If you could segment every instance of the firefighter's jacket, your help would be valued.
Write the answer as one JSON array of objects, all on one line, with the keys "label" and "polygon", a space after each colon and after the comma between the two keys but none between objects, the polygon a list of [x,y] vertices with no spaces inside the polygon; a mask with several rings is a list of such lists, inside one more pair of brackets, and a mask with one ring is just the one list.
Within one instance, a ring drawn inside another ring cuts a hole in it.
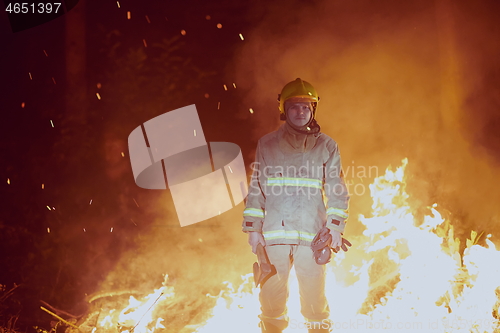
[{"label": "firefighter's jacket", "polygon": [[309,245],[319,230],[325,226],[343,233],[348,215],[348,206],[349,196],[343,177],[339,150],[336,142],[324,133],[318,133],[316,144],[308,151],[304,152],[284,151],[280,147],[279,141],[284,132],[284,124],[279,129],[264,136],[258,142],[256,153],[256,160],[251,166],[253,170],[244,214],[243,227],[243,232],[256,231],[262,233],[267,245],[288,244]]}]

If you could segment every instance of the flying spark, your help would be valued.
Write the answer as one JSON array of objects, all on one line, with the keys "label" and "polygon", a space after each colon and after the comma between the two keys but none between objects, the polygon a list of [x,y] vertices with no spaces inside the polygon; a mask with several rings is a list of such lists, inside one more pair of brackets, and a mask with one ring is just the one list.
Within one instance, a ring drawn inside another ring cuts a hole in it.
[{"label": "flying spark", "polygon": [[47,228],[47,232],[50,233],[50,228]]},{"label": "flying spark", "polygon": [[125,156],[124,152],[121,152],[121,156],[124,157],[125,157]]},{"label": "flying spark", "polygon": [[218,29],[221,29],[222,28],[222,24],[218,23],[217,26]]},{"label": "flying spark", "polygon": [[233,83],[233,86],[236,90],[236,85],[237,84]]},{"label": "flying spark", "polygon": [[44,184],[42,182],[41,188],[44,189]]},{"label": "flying spark", "polygon": [[48,56],[48,55],[46,51],[47,50],[43,50],[44,53],[47,58]]},{"label": "flying spark", "polygon": [[182,36],[186,35],[186,31],[185,30],[181,30],[181,35],[184,35]]},{"label": "flying spark", "polygon": [[96,95],[99,101],[100,99],[101,101],[101,97],[99,93],[96,93]]},{"label": "flying spark", "polygon": [[218,106],[217,108],[219,111],[220,107],[220,102],[218,102]]},{"label": "flying spark", "polygon": [[25,102],[22,102],[21,105],[22,108],[26,107],[25,106]]},{"label": "flying spark", "polygon": [[47,205],[48,206],[46,206],[49,211],[52,209]]},{"label": "flying spark", "polygon": [[138,208],[139,206],[136,200],[135,199],[134,197],[133,200],[137,206]]},{"label": "flying spark", "polygon": [[101,89],[102,86],[101,83],[97,83],[96,85],[98,89]]},{"label": "flying spark", "polygon": [[86,230],[87,229],[83,228],[83,231],[86,232]]},{"label": "flying spark", "polygon": [[55,85],[56,83],[56,81],[54,77],[52,77],[52,80]]},{"label": "flying spark", "polygon": [[150,24],[151,23],[149,18],[148,15],[145,15],[145,17],[148,23]]},{"label": "flying spark", "polygon": [[10,179],[8,177],[7,182],[7,184],[11,185],[10,184]]},{"label": "flying spark", "polygon": [[50,122],[52,126],[53,128],[54,126],[53,121],[51,119]]},{"label": "flying spark", "polygon": [[254,112],[255,111],[251,108],[250,107],[249,111],[252,115]]},{"label": "flying spark", "polygon": [[223,86],[225,91],[227,91],[228,90],[226,85],[224,84]]},{"label": "flying spark", "polygon": [[111,227],[110,232],[113,232],[113,227]]},{"label": "flying spark", "polygon": [[196,136],[196,130],[194,130],[194,136]]},{"label": "flying spark", "polygon": [[27,74],[29,74],[30,80],[32,80],[32,76],[30,72]]},{"label": "flying spark", "polygon": [[121,8],[120,5],[119,1],[117,1],[117,7],[120,8]]},{"label": "flying spark", "polygon": [[242,41],[244,40],[244,38],[242,34],[240,32],[239,36]]},{"label": "flying spark", "polygon": [[147,43],[145,39],[143,39],[143,43],[146,48],[147,48]]},{"label": "flying spark", "polygon": [[129,11],[127,11],[127,19],[129,19],[130,21],[131,17],[131,12]]},{"label": "flying spark", "polygon": [[92,198],[89,203],[89,205],[91,205],[93,200]]}]

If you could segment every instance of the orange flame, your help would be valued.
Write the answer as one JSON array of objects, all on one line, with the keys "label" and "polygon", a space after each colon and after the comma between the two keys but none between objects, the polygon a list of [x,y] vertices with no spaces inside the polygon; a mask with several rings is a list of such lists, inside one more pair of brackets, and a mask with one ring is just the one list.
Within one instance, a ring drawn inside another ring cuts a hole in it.
[{"label": "orange flame", "polygon": [[[376,178],[370,188],[373,201],[371,217],[359,216],[359,220],[365,227],[363,234],[351,239],[353,246],[348,252],[337,253],[327,268],[327,283],[326,292],[330,305],[335,331],[344,332],[360,331],[379,332],[498,332],[500,328],[499,320],[500,292],[500,252],[486,236],[487,248],[477,245],[478,234],[472,232],[462,256],[459,250],[459,240],[455,238],[452,224],[439,213],[436,203],[428,208],[430,213],[418,221],[408,203],[409,196],[406,192],[405,169],[408,162],[406,158],[394,172],[389,168],[383,176]],[[226,287],[216,298],[216,304],[205,322],[187,326],[181,332],[207,333],[212,332],[256,332],[260,307],[258,299],[258,289],[254,287],[251,274],[242,276],[244,282],[238,288],[227,282]],[[140,301],[131,296],[128,305],[120,311],[113,309],[97,325],[103,329],[118,328],[119,332],[152,333],[158,328],[165,328],[162,318],[155,317],[154,310],[166,299],[174,295],[173,288],[164,286]],[[292,269],[290,284],[290,298],[288,304],[290,323],[285,333],[307,333],[307,327],[300,316],[298,286]]]}]

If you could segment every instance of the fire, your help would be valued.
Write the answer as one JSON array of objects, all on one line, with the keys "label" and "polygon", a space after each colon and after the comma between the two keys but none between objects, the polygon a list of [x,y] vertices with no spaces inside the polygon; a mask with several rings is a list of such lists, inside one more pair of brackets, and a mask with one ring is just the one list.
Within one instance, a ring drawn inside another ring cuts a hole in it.
[{"label": "fire", "polygon": [[[370,188],[373,201],[371,218],[360,215],[359,219],[365,227],[363,235],[352,239],[353,247],[348,253],[337,253],[328,268],[327,279],[327,294],[336,331],[433,332],[493,332],[500,327],[498,320],[500,285],[500,253],[488,238],[486,248],[475,244],[477,234],[473,231],[462,257],[459,251],[459,240],[455,238],[452,224],[440,214],[436,204],[428,208],[430,213],[418,222],[409,204],[405,186],[405,168],[408,162],[405,158],[400,166],[394,171],[388,169],[384,175],[375,179]],[[246,285],[246,292],[235,292],[229,300],[221,298],[212,311],[213,317],[195,332],[253,332],[257,331],[258,299],[258,290],[252,288],[248,280],[241,286]],[[308,332],[300,314],[297,283],[292,275],[290,288],[289,311],[290,325],[284,332]]]},{"label": "fire", "polygon": [[[500,296],[500,253],[489,239],[490,235],[486,236],[486,247],[476,244],[479,237],[474,231],[466,242],[464,252],[460,254],[460,242],[454,235],[453,224],[439,212],[437,203],[428,208],[428,214],[418,220],[408,202],[409,197],[405,188],[405,168],[408,162],[406,158],[394,172],[389,168],[383,176],[376,178],[370,188],[373,201],[371,217],[358,216],[365,229],[362,234],[356,237],[347,234],[353,245],[349,252],[336,254],[327,268],[327,295],[336,331],[343,332],[363,331],[376,332],[496,332],[500,330],[499,316]],[[251,274],[242,276],[243,282],[237,288],[228,282],[219,295],[215,296],[215,305],[207,316],[208,320],[184,327],[183,332],[207,333],[212,332],[257,332],[259,308],[258,289],[254,286]],[[111,309],[106,316],[101,314],[99,322],[93,331],[114,328],[121,332],[151,333],[160,328],[159,332],[170,332],[168,323],[162,324],[163,319],[155,316],[155,308],[160,308],[166,299],[173,297],[173,289],[164,286],[140,301],[131,296],[128,305],[121,310]],[[293,269],[290,281],[290,298],[288,304],[290,324],[284,332],[305,333],[307,329],[300,314],[298,288]]]},{"label": "fire", "polygon": [[166,286],[167,276],[163,286],[140,300],[136,299],[134,296],[130,296],[128,303],[121,311],[114,309],[109,309],[106,315],[100,314],[101,319],[98,322],[96,326],[92,331],[97,332],[107,330],[116,330],[122,333],[151,333],[160,328],[166,328],[162,323],[165,319],[155,316],[154,310],[164,305],[166,300],[174,297],[174,292],[172,287]]}]

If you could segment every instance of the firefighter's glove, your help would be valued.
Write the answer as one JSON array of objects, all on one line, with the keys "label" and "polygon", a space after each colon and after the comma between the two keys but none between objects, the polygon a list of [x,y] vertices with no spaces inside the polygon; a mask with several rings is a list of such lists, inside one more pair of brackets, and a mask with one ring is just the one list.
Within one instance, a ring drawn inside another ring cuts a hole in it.
[{"label": "firefighter's glove", "polygon": [[322,265],[327,264],[331,259],[332,251],[336,253],[341,249],[347,251],[351,244],[348,240],[342,238],[342,244],[340,248],[334,249],[331,248],[332,240],[332,234],[331,236],[330,231],[327,227],[323,227],[318,233],[313,240],[311,246],[313,253],[313,257],[317,264]]},{"label": "firefighter's glove", "polygon": [[345,252],[349,251],[348,250],[348,247],[351,247],[352,245],[347,239],[343,238],[342,239],[342,244],[340,248],[332,249],[332,251],[336,253],[341,249]]},{"label": "firefighter's glove", "polygon": [[257,245],[260,243],[264,248],[266,245],[266,244],[262,234],[259,232],[248,232],[249,237],[248,240],[249,245],[252,247],[252,251],[255,255],[257,252]]}]

